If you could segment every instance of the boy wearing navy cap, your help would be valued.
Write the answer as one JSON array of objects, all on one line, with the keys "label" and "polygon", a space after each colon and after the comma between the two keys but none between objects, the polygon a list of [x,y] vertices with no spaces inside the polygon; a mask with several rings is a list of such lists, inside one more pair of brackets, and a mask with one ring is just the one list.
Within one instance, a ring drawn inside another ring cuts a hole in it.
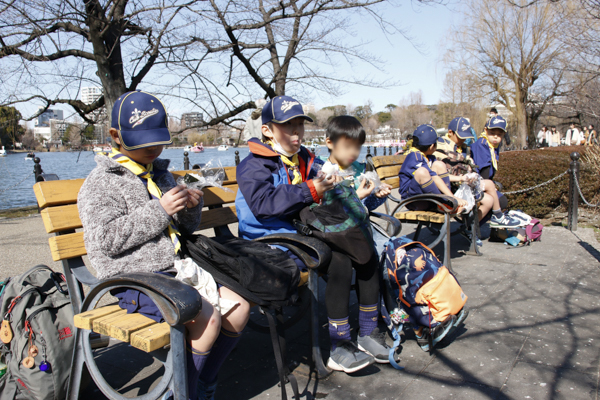
[{"label": "boy wearing navy cap", "polygon": [[[167,113],[161,101],[151,94],[139,91],[124,93],[113,106],[110,134],[113,140],[112,153],[96,156],[97,165],[83,183],[78,196],[78,208],[84,231],[84,240],[90,261],[100,280],[126,272],[154,272],[175,275],[174,262],[181,257],[180,232],[193,233],[200,223],[204,194],[199,190],[177,185],[168,169],[169,161],[158,158],[165,145],[173,143],[167,125]],[[187,352],[187,377],[190,399],[213,399],[217,371],[236,344],[249,316],[249,304],[242,297],[222,286],[219,290],[221,296],[239,303],[225,316],[204,299],[199,316],[186,324]],[[129,312],[138,312],[160,323],[163,318],[153,301],[143,293],[132,289],[117,289],[110,292],[119,299],[119,306]]]},{"label": "boy wearing navy cap", "polygon": [[457,117],[450,122],[448,126],[448,131],[446,135],[437,139],[437,148],[434,154],[437,160],[444,161],[450,174],[458,176],[472,171],[472,158],[468,156],[466,141],[471,138],[472,140],[471,126],[468,120],[462,117]]},{"label": "boy wearing navy cap", "polygon": [[[297,233],[293,221],[302,209],[314,203],[319,203],[324,193],[333,188],[335,177],[331,176],[327,179],[317,176],[316,170],[312,168],[313,163],[324,163],[300,144],[304,134],[304,122],[313,120],[304,114],[301,104],[293,98],[286,96],[277,96],[269,101],[262,110],[262,141],[253,138],[248,141],[250,153],[237,167],[237,179],[239,187],[235,203],[239,222],[239,235],[252,240],[273,233]],[[377,324],[379,313],[379,287],[378,262],[376,253],[367,264],[358,264],[339,251],[332,251],[332,261],[320,271],[329,277],[326,290],[325,299],[329,323],[331,350],[327,364],[330,369],[353,373],[375,362],[388,363],[389,348],[385,343],[385,334],[378,331]],[[352,340],[349,322],[349,302],[353,271],[356,270],[356,279],[359,289],[359,323],[358,340]],[[307,269],[301,260],[289,253],[300,269]]]},{"label": "boy wearing navy cap", "polygon": [[489,225],[493,228],[514,228],[520,226],[521,222],[516,219],[504,214],[502,210],[507,209],[508,205],[507,199],[501,192],[497,192],[495,188],[495,184],[492,180],[498,168],[499,153],[498,148],[506,133],[507,124],[505,119],[500,116],[492,116],[485,125],[484,131],[476,142],[471,147],[472,158],[477,166],[476,172],[478,172],[484,180],[486,192],[493,190],[497,195],[492,195],[493,203],[491,208],[492,214]]},{"label": "boy wearing navy cap", "polygon": [[[413,133],[413,141],[412,146],[408,151],[399,173],[400,185],[399,191],[402,199],[407,199],[414,196],[422,194],[442,194],[454,197],[450,187],[450,181],[457,181],[464,178],[460,177],[450,176],[444,162],[438,161],[434,155],[437,147],[437,134],[434,128],[430,125],[425,124],[417,127]],[[413,203],[408,207],[421,210],[431,207],[430,203],[425,202],[421,203]],[[457,198],[459,206],[466,206],[466,201]]]}]

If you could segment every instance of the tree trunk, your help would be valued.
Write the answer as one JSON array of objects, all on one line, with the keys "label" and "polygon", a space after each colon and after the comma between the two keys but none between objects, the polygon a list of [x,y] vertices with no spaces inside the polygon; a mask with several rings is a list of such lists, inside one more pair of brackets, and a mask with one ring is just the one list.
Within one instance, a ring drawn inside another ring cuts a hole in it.
[{"label": "tree trunk", "polygon": [[519,97],[520,96],[516,96],[515,103],[514,111],[514,116],[516,120],[516,129],[517,147],[521,149],[527,146],[527,115],[525,105]]}]

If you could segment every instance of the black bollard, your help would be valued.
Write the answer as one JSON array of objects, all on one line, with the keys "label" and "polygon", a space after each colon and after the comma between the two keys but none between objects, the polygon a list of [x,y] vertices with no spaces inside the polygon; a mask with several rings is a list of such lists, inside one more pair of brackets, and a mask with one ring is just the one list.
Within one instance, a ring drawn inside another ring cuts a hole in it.
[{"label": "black bollard", "polygon": [[399,147],[400,146],[396,145],[396,153],[400,152],[399,151]]},{"label": "black bollard", "polygon": [[239,165],[240,161],[239,152],[237,149],[235,152],[235,164],[236,166]]},{"label": "black bollard", "polygon": [[570,156],[572,160],[570,164],[569,181],[569,193],[568,216],[568,229],[571,231],[577,231],[578,213],[578,206],[579,194],[576,186],[575,177],[579,180],[579,162],[580,154],[577,152],[572,152]]},{"label": "black bollard", "polygon": [[385,157],[386,153],[386,148],[384,145],[383,150],[383,154]]},{"label": "black bollard", "polygon": [[370,155],[371,153],[371,146],[367,146],[367,154]]},{"label": "black bollard", "polygon": [[374,155],[375,156],[377,156],[377,146],[375,146],[373,147]]},{"label": "black bollard", "polygon": [[184,170],[189,170],[190,161],[188,156],[188,152],[186,151],[184,151]]},{"label": "black bollard", "polygon": [[40,159],[39,157],[35,157],[33,161],[34,161],[34,172],[35,182],[38,182],[39,180],[43,180],[43,178],[41,178],[41,173],[42,175],[43,171],[40,164]]},{"label": "black bollard", "polygon": [[389,155],[392,155],[393,153],[392,147],[390,144],[389,149]]}]

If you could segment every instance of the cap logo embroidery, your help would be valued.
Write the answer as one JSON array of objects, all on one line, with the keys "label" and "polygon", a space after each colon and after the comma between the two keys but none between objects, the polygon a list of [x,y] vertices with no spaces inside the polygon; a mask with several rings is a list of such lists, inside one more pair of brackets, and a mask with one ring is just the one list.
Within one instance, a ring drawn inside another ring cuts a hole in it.
[{"label": "cap logo embroidery", "polygon": [[300,103],[296,101],[287,101],[287,100],[282,102],[281,109],[284,113],[290,110],[293,106],[298,105],[300,105]]},{"label": "cap logo embroidery", "polygon": [[497,118],[493,120],[492,123],[496,124],[498,123],[502,123],[503,121]]},{"label": "cap logo embroidery", "polygon": [[464,126],[463,124],[462,131],[465,131],[470,128],[470,125],[465,124]]},{"label": "cap logo embroidery", "polygon": [[129,119],[129,123],[132,124],[132,128],[141,124],[149,117],[155,115],[159,113],[158,109],[154,108],[148,111],[141,111],[136,108],[132,112],[132,117]]}]

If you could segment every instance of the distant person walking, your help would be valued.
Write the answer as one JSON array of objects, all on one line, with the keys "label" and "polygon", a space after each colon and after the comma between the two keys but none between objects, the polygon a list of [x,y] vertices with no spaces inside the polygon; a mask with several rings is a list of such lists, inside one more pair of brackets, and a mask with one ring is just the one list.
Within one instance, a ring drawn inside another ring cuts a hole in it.
[{"label": "distant person walking", "polygon": [[551,144],[551,140],[549,141],[548,140],[549,136],[551,138],[551,134],[549,135],[549,131],[545,125],[544,125],[538,133],[537,136],[538,147],[548,147],[550,142]]},{"label": "distant person walking", "polygon": [[559,131],[558,132],[556,128],[554,125],[551,129],[552,141],[552,147],[556,147],[560,145],[561,143],[561,135]]},{"label": "distant person walking", "polygon": [[593,145],[598,145],[598,142],[597,133],[595,130],[593,125],[591,123],[588,128],[589,134],[588,138],[587,139],[586,145],[595,146]]}]

